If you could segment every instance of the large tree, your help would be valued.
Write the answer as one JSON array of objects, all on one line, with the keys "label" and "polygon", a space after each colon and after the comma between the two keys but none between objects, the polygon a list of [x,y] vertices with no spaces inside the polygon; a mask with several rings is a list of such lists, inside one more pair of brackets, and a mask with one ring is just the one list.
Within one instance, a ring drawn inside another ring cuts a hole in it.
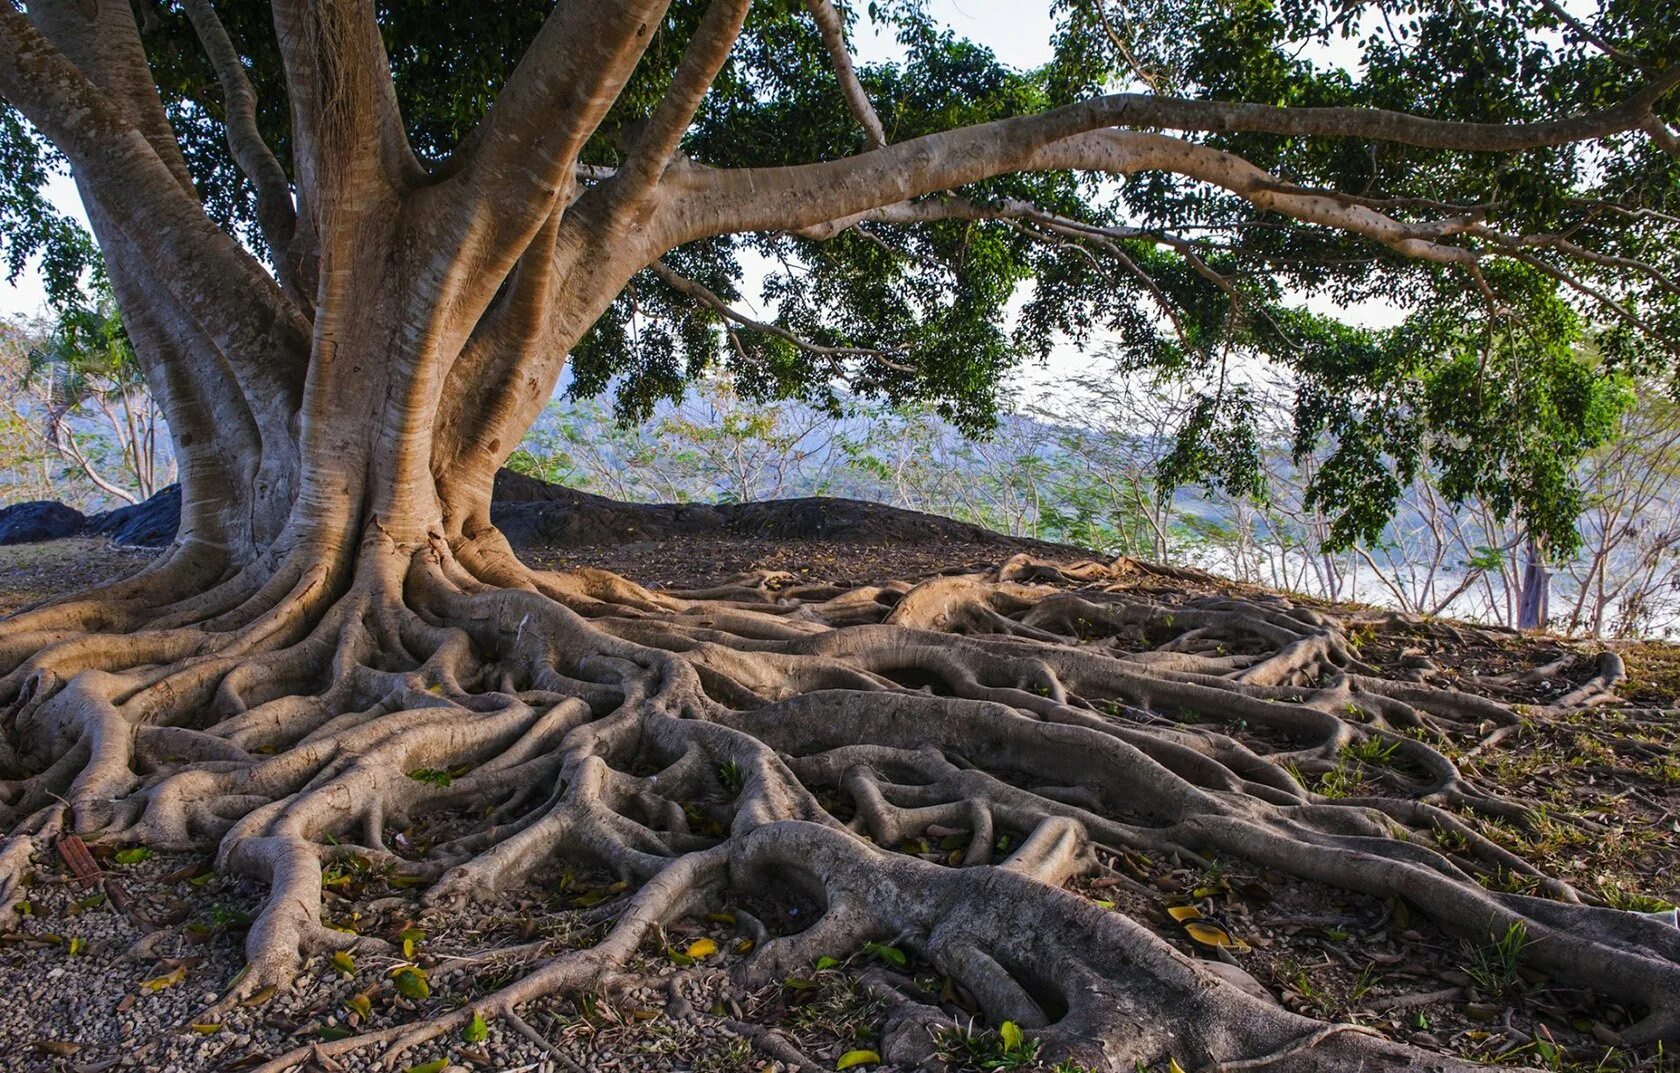
[{"label": "large tree", "polygon": [[[268,883],[237,994],[288,981],[301,959],[360,940],[322,922],[321,863],[339,853],[391,859],[385,832],[427,811],[477,817],[474,828],[407,864],[437,903],[508,890],[558,854],[589,859],[636,885],[603,942],[559,957],[477,1007],[493,1015],[546,989],[583,985],[627,959],[650,928],[721,897],[800,898],[822,910],[803,932],[764,936],[748,967],[763,978],[874,937],[896,938],[952,976],[985,1009],[1106,1070],[1177,1058],[1191,1067],[1266,1056],[1269,1068],[1451,1068],[1461,1063],[1285,1013],[1059,885],[1115,849],[1233,857],[1348,890],[1400,896],[1448,930],[1474,938],[1526,926],[1537,965],[1644,1009],[1628,1041],[1680,1038],[1680,935],[1537,878],[1543,898],[1484,889],[1472,868],[1533,870],[1478,833],[1469,817],[1527,814],[1478,790],[1410,728],[1517,719],[1503,704],[1374,674],[1333,619],[1283,603],[1206,602],[1170,610],[1100,585],[1070,596],[1033,583],[1033,567],[877,589],[653,593],[612,575],[529,570],[489,521],[492,478],[552,393],[568,358],[581,391],[613,383],[632,412],[716,361],[760,393],[858,391],[932,403],[978,426],[1013,356],[1110,332],[1135,364],[1177,371],[1207,385],[1168,468],[1176,478],[1245,482],[1255,453],[1239,366],[1266,357],[1298,375],[1300,447],[1331,446],[1314,493],[1340,512],[1340,539],[1373,532],[1425,456],[1461,495],[1488,494],[1554,544],[1570,540],[1570,463],[1613,419],[1618,367],[1650,371],[1676,327],[1676,5],[1614,0],[1587,16],[1548,0],[1353,5],[1062,0],[1052,61],[1023,73],[937,28],[916,3],[871,4],[905,58],[859,65],[847,49],[859,13],[822,0],[568,0],[562,3],[130,0],[8,0],[0,9],[7,226],[13,263],[39,249],[67,288],[86,254],[40,195],[55,150],[74,175],[136,355],[166,414],[181,472],[183,521],[170,552],[130,580],[17,615],[2,627],[0,904],[16,900],[30,855],[63,832],[177,848],[216,846],[221,866]],[[1286,763],[1328,763],[1365,740],[1403,760],[1381,796],[1317,796]],[[1421,311],[1398,330],[1361,331],[1290,304],[1305,293],[1413,301]],[[881,850],[935,823],[973,832],[966,855],[949,868]],[[742,254],[760,254],[771,319],[741,311]],[[1129,656],[1116,634],[1170,646]],[[1596,366],[1572,345],[1594,324]],[[1335,48],[1358,67],[1301,58]],[[465,1008],[410,1033],[462,1024]]]}]

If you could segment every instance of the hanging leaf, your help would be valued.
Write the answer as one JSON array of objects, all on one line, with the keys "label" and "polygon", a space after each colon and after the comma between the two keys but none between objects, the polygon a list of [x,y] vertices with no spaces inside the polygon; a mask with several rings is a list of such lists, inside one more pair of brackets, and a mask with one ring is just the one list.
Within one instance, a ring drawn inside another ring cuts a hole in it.
[{"label": "hanging leaf", "polygon": [[844,1053],[836,1063],[835,1070],[840,1071],[859,1066],[879,1064],[882,1060],[879,1054],[872,1050],[858,1049]]},{"label": "hanging leaf", "polygon": [[475,1010],[469,1023],[462,1028],[461,1035],[462,1040],[470,1045],[482,1042],[488,1037],[488,1026],[482,1014]]}]

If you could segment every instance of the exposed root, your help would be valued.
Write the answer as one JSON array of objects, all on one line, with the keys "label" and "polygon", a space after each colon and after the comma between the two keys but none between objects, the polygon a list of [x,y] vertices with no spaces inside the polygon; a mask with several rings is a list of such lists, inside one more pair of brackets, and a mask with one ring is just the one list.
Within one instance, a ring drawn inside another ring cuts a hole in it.
[{"label": "exposed root", "polygon": [[[215,850],[221,869],[260,880],[271,892],[248,933],[248,969],[224,1003],[288,982],[310,956],[379,942],[333,929],[323,915],[322,869],[347,855],[402,870],[435,906],[501,896],[563,858],[604,870],[633,890],[597,944],[551,957],[493,996],[434,1019],[298,1049],[261,1067],[271,1073],[361,1047],[382,1046],[388,1060],[479,1015],[516,1017],[520,1004],[612,978],[655,930],[729,899],[757,944],[741,971],[751,986],[874,941],[896,944],[951,977],[993,1022],[1015,1021],[1054,1052],[1109,1071],[1174,1060],[1193,1070],[1467,1068],[1466,1064],[1284,1011],[1223,970],[1183,957],[1142,924],[1061,889],[1125,851],[1239,859],[1308,881],[1404,901],[1449,932],[1474,940],[1525,927],[1536,966],[1647,1011],[1628,1042],[1680,1035],[1680,932],[1590,901],[1481,835],[1469,817],[1529,822],[1528,809],[1478,788],[1432,741],[1442,728],[1484,728],[1488,744],[1519,721],[1504,704],[1418,681],[1393,681],[1364,663],[1338,619],[1276,598],[1156,600],[1127,586],[1127,576],[1164,571],[1128,563],[1059,567],[1018,557],[995,572],[847,591],[761,576],[698,593],[655,593],[598,570],[563,576],[525,571],[493,534],[468,545],[396,549],[375,532],[350,564],[325,556],[218,573],[192,555],[157,576],[198,581],[183,598],[149,583],[20,615],[0,642],[5,737],[0,759],[0,909],[15,903],[30,856],[66,824],[86,838]],[[927,1060],[936,1005],[895,993],[885,1039],[889,1059]],[[945,864],[888,850],[931,831],[965,836]],[[1541,898],[1486,890],[1475,871],[1533,874]],[[391,835],[421,819],[445,832],[418,854],[399,855]],[[1622,672],[1607,659],[1596,678],[1557,703],[1596,703]],[[765,924],[790,903],[809,908],[796,932]],[[1360,792],[1319,793],[1332,772]]]}]

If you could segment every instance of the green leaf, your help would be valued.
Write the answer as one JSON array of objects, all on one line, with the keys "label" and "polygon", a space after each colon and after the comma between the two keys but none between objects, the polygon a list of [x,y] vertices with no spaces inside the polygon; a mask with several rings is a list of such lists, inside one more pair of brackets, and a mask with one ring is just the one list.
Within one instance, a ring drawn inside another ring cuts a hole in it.
[{"label": "green leaf", "polygon": [[399,966],[393,973],[395,986],[400,995],[415,1000],[423,1000],[429,997],[431,993],[427,973],[415,966]]},{"label": "green leaf", "polygon": [[482,1014],[475,1010],[469,1023],[462,1028],[461,1035],[463,1041],[470,1044],[476,1044],[484,1041],[488,1034],[488,1026]]},{"label": "green leaf", "polygon": [[448,1058],[441,1058],[407,1067],[404,1073],[440,1073],[448,1067],[449,1063]]},{"label": "green leaf", "polygon": [[1000,1025],[999,1035],[1007,1054],[1015,1054],[1021,1049],[1024,1039],[1022,1031],[1014,1021],[1005,1021]]},{"label": "green leaf", "polygon": [[343,975],[350,976],[355,973],[355,963],[352,954],[345,950],[338,950],[333,953],[331,957],[332,966]]},{"label": "green leaf", "polygon": [[865,953],[902,969],[908,965],[908,957],[903,951],[893,946],[874,942],[866,942],[862,948]]},{"label": "green leaf", "polygon": [[857,1049],[845,1053],[838,1059],[835,1068],[838,1072],[858,1066],[879,1064],[882,1060],[880,1055],[873,1050]]},{"label": "green leaf", "polygon": [[408,777],[412,780],[442,788],[446,788],[450,786],[453,780],[452,775],[446,770],[423,768],[408,772]]},{"label": "green leaf", "polygon": [[152,852],[144,847],[131,847],[115,852],[112,858],[115,863],[123,865],[139,864],[152,856]]},{"label": "green leaf", "polygon": [[425,930],[416,928],[407,928],[398,933],[404,958],[413,959],[417,945],[425,939],[427,934]]}]

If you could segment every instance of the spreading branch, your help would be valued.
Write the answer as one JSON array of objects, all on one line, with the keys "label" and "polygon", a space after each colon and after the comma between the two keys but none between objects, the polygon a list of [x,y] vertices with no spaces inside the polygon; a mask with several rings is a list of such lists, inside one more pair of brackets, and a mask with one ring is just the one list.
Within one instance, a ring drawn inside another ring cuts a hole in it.
[{"label": "spreading branch", "polygon": [[[1081,154],[1104,156],[1099,143],[1085,141],[1051,152],[1056,143],[1106,128],[1167,128],[1190,132],[1249,132],[1301,137],[1353,137],[1447,150],[1512,152],[1589,140],[1646,126],[1654,103],[1680,83],[1680,69],[1676,67],[1617,105],[1574,117],[1523,124],[1476,123],[1441,120],[1380,109],[1346,107],[1294,108],[1236,102],[1197,101],[1130,94],[1111,95],[1030,116],[1021,116],[935,133],[855,157],[791,167],[742,169],[690,169],[676,180],[688,196],[677,243],[721,233],[807,228],[938,191],[1013,172],[1080,167]],[[1185,155],[1215,152],[1183,142]]]}]

